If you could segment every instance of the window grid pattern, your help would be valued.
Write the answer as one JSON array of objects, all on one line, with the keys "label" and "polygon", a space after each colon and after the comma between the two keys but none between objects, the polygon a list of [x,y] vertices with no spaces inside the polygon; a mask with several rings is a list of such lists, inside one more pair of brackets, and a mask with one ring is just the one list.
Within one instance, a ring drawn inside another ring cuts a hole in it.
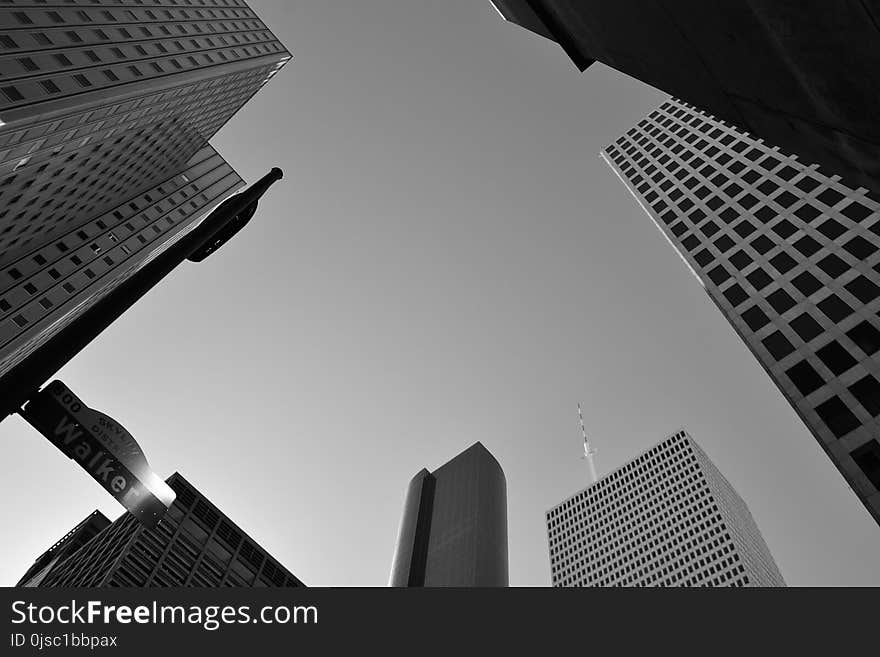
[{"label": "window grid pattern", "polygon": [[89,2],[66,2],[62,5],[20,1],[0,3],[0,166],[0,266],[33,247],[178,173],[187,160],[288,61],[290,54],[244,2],[209,0],[202,2]]},{"label": "window grid pattern", "polygon": [[77,525],[38,558],[16,586],[25,587],[34,587],[44,580],[56,565],[81,548],[111,523],[101,512],[96,510]]},{"label": "window grid pattern", "polygon": [[206,146],[193,157],[184,172],[150,189],[138,197],[59,237],[53,242],[0,270],[0,366],[0,376],[142,266],[146,259],[169,246],[201,217],[243,184],[242,180],[213,148]]},{"label": "window grid pattern", "polygon": [[235,110],[253,94],[255,81],[266,72],[264,68],[213,79],[93,110],[6,134],[0,132],[0,245],[0,265],[33,247],[131,197],[177,172]]},{"label": "window grid pattern", "polygon": [[859,458],[864,453],[876,454],[880,423],[880,365],[875,357],[880,347],[880,204],[863,188],[852,190],[834,177],[676,99],[665,103],[603,151],[603,155],[671,243],[769,374],[876,520],[880,523],[880,472],[874,458]]},{"label": "window grid pattern", "polygon": [[785,586],[784,582],[745,504],[687,433],[680,431],[546,513],[552,585],[556,587],[606,587]]},{"label": "window grid pattern", "polygon": [[40,583],[40,587],[54,587],[73,586],[86,588],[104,586],[106,574],[114,569],[121,556],[125,553],[133,537],[139,529],[139,524],[133,516],[126,514],[105,529],[79,550],[62,562]]},{"label": "window grid pattern", "polygon": [[300,587],[304,584],[254,542],[178,473],[167,479],[177,496],[172,506],[156,528],[149,530],[139,525],[131,514],[125,514],[54,570],[40,586],[53,587]]},{"label": "window grid pattern", "polygon": [[766,582],[773,586],[785,586],[784,581],[754,519],[745,503],[732,486],[696,442],[691,440],[690,445],[706,477],[713,495],[718,502],[720,513],[747,571],[754,573],[756,582]]}]

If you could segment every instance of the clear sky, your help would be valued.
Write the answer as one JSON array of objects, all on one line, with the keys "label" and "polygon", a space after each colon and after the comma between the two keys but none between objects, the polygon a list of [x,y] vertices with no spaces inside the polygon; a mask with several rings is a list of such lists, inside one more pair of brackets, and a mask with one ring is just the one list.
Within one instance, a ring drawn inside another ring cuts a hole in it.
[{"label": "clear sky", "polygon": [[[544,586],[550,584],[544,511],[587,484],[576,407],[581,401],[601,471],[608,472],[678,429],[685,427],[746,500],[789,585],[880,585],[880,531],[787,403],[649,219],[597,153],[665,99],[665,94],[598,64],[579,74],[558,46],[501,20],[487,0],[250,0],[251,4],[295,57],[212,141],[248,182],[277,165],[285,171],[248,227],[202,264],[185,263],[58,374],[87,403],[118,419],[137,438],[158,474],[179,471],[264,547],[309,585],[386,585],[406,484],[421,467],[434,469],[478,439],[497,457],[507,475],[511,584]],[[4,546],[0,583],[13,585],[36,557],[95,507],[115,518],[122,510],[92,479],[16,416],[1,424]]]}]

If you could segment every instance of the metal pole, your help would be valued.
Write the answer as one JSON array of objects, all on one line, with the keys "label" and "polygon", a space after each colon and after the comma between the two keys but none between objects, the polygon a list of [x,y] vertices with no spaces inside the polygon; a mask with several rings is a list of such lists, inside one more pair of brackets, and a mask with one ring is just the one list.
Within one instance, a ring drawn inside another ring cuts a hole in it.
[{"label": "metal pole", "polygon": [[[98,301],[10,370],[0,381],[0,421],[20,408],[34,392],[105,329],[184,260],[195,254],[202,259],[218,248],[245,224],[252,214],[259,199],[283,174],[280,168],[274,168],[252,186],[226,200],[195,228]],[[247,215],[243,220],[236,221],[239,215]]]}]

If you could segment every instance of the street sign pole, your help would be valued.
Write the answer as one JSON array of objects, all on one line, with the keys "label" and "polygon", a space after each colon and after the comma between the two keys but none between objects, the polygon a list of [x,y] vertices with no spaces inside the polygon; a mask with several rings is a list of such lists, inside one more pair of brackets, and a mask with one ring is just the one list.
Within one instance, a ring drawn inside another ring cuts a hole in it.
[{"label": "street sign pole", "polygon": [[0,380],[0,420],[18,411],[34,392],[114,321],[184,260],[200,261],[215,251],[245,225],[254,213],[259,199],[283,174],[280,169],[275,168],[250,187],[226,200],[193,229],[138,270],[51,337],[43,344],[6,373]]},{"label": "street sign pole", "polygon": [[56,380],[34,395],[20,412],[21,416],[72,460],[76,462],[133,515],[145,527],[155,527],[170,507],[176,497],[174,491],[152,471],[139,444],[124,427],[104,413],[88,407],[62,381]]}]

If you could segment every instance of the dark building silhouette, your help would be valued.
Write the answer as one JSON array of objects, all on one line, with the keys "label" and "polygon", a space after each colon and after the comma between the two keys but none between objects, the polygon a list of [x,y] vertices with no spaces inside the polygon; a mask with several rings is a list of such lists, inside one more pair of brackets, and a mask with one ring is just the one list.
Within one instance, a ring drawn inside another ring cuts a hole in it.
[{"label": "dark building silhouette", "polygon": [[243,0],[205,0],[197,4],[157,2],[124,3],[102,0],[86,3],[17,3],[0,5],[0,378],[178,237],[244,183],[207,142],[291,56]]},{"label": "dark building silhouette", "polygon": [[44,579],[51,574],[56,566],[75,553],[105,528],[111,524],[110,520],[100,512],[96,510],[78,524],[61,539],[39,557],[20,580],[16,586],[34,587],[39,586]]},{"label": "dark building silhouette", "polygon": [[715,0],[708,2],[673,0],[492,0],[499,12],[509,20],[559,43],[581,71],[596,60],[675,96],[807,160],[821,165],[827,175],[838,174],[852,188],[863,186],[880,195],[880,77],[880,4],[875,0],[852,0],[789,2],[774,0]]},{"label": "dark building silhouette", "polygon": [[305,585],[259,546],[182,476],[176,473],[166,480],[177,495],[171,508],[155,529],[147,530],[130,514],[126,513],[74,550],[69,550],[65,559],[55,564],[45,576],[39,579],[24,577],[19,586],[60,587],[297,587]]},{"label": "dark building silhouette", "polygon": [[508,587],[507,505],[505,476],[499,463],[481,443],[478,442],[433,472],[423,469],[413,477],[408,487],[392,567],[389,585],[394,587],[447,586],[472,587]]}]

